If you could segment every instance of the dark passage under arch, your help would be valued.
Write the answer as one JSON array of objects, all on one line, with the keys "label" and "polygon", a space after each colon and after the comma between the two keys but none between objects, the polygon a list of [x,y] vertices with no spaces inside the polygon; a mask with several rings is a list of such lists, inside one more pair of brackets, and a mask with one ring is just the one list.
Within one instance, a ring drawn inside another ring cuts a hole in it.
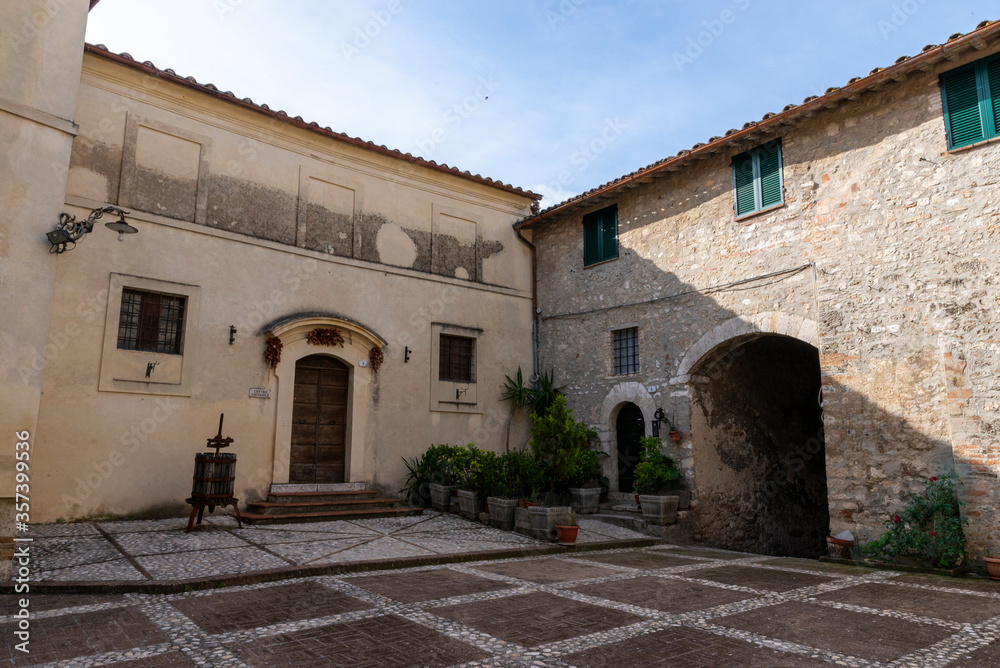
[{"label": "dark passage under arch", "polygon": [[819,357],[817,348],[796,339],[777,335],[758,335],[726,344],[706,356],[692,371],[692,441],[698,501],[698,532],[710,545],[778,556],[815,557],[826,552],[825,541],[829,528]]}]

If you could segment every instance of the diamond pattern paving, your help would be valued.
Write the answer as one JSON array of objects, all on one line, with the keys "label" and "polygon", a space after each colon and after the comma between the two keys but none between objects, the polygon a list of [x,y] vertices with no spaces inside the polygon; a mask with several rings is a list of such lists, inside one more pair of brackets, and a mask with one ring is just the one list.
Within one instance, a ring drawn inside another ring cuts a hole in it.
[{"label": "diamond pattern paving", "polygon": [[826,662],[759,647],[740,641],[693,629],[677,628],[641,636],[564,657],[564,662],[580,668],[592,667],[597,668],[628,666],[660,666],[672,668],[725,668],[749,666],[757,666],[773,668],[792,668],[814,666],[829,666]]},{"label": "diamond pattern paving", "polygon": [[356,668],[383,668],[410,666],[447,666],[487,657],[486,653],[438,632],[392,615],[340,624],[334,624],[270,637],[249,643],[229,647],[246,663],[253,667],[300,668],[350,666]]},{"label": "diamond pattern paving", "polygon": [[29,653],[25,654],[13,650],[17,640],[14,634],[15,624],[0,624],[0,643],[5,643],[6,651],[0,650],[0,668],[30,665],[59,661],[75,657],[129,649],[164,642],[167,638],[139,611],[133,607],[37,619],[31,620]]},{"label": "diamond pattern paving", "polygon": [[542,559],[525,562],[521,561],[504,562],[478,567],[481,570],[538,583],[554,583],[612,576],[621,574],[620,572],[592,564],[558,559]]},{"label": "diamond pattern paving", "polygon": [[696,610],[700,610],[751,598],[752,594],[675,579],[652,577],[640,577],[628,580],[622,580],[574,587],[573,590],[588,595],[642,607],[674,613],[684,613]]},{"label": "diamond pattern paving", "polygon": [[286,585],[239,591],[208,596],[195,596],[173,601],[172,605],[183,613],[205,631],[214,634],[230,631],[268,626],[284,622],[323,617],[369,608],[368,604],[339,592],[333,591],[314,580]]},{"label": "diamond pattern paving", "polygon": [[932,617],[960,623],[978,623],[1000,615],[1000,598],[974,597],[937,591],[875,583],[867,583],[816,597],[819,599],[876,609],[899,611],[921,616]]},{"label": "diamond pattern paving", "polygon": [[783,592],[803,587],[807,587],[834,581],[835,578],[819,575],[792,572],[748,566],[729,565],[727,566],[685,572],[687,577],[712,581],[732,585]]},{"label": "diamond pattern paving", "polygon": [[951,635],[950,630],[916,622],[795,602],[790,602],[718,619],[719,624],[805,645],[879,661],[892,661],[919,648],[929,645]]},{"label": "diamond pattern paving", "polygon": [[641,569],[657,569],[688,565],[697,565],[699,561],[674,556],[663,552],[629,551],[627,552],[616,552],[608,554],[597,553],[579,557],[579,559],[590,562],[596,562]]},{"label": "diamond pattern paving", "polygon": [[488,601],[469,603],[434,609],[435,614],[485,632],[495,637],[525,646],[530,647],[606,630],[642,621],[642,617],[608,608],[580,602],[540,592]]},{"label": "diamond pattern paving", "polygon": [[360,577],[351,579],[351,583],[359,587],[399,602],[410,603],[504,589],[514,586],[504,582],[479,577],[447,569]]},{"label": "diamond pattern paving", "polygon": [[[820,663],[850,666],[1000,666],[1000,583],[974,577],[952,578],[828,565],[802,559],[760,558],[714,550],[658,546],[605,552],[567,552],[565,556],[524,558],[316,577],[175,594],[31,594],[31,650],[28,655],[14,650],[17,596],[0,596],[0,668],[46,664],[88,668],[99,665],[147,668],[170,666],[368,666],[461,665],[503,668],[590,666],[811,666]],[[333,541],[385,557],[395,543],[427,539],[422,549],[471,551],[463,545],[513,544],[509,535],[441,514],[426,519],[325,523],[336,530],[270,528],[253,536],[263,544],[297,548],[287,553],[301,559],[313,543]],[[126,578],[144,575],[120,567],[121,555],[110,561],[86,563],[105,548],[81,525],[68,525],[44,540],[63,568],[43,574],[92,579],[119,571]],[[256,556],[276,557],[249,545],[237,548],[205,549],[140,555],[136,558],[159,566],[163,578],[214,567],[201,555],[234,556],[228,566],[253,567]],[[157,530],[132,530],[138,549],[189,545],[167,522]],[[200,530],[190,545],[225,544],[236,534],[224,516]],[[54,542],[80,538],[80,553],[74,554],[70,542]],[[189,562],[171,571],[171,562]]]}]

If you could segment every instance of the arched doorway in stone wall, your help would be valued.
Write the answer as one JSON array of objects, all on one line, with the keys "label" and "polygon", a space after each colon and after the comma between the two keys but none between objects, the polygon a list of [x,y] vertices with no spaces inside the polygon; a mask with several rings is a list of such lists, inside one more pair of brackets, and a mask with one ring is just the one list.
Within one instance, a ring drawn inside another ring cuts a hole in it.
[{"label": "arched doorway in stone wall", "polygon": [[829,528],[819,352],[815,346],[794,337],[759,331],[734,336],[704,354],[690,368],[688,383],[691,399],[691,439],[698,500],[698,531],[710,545],[769,555],[815,557],[824,553]]},{"label": "arched doorway in stone wall", "polygon": [[618,481],[618,491],[629,493],[633,491],[634,469],[639,460],[640,450],[640,438],[645,435],[645,420],[641,410],[635,403],[626,403],[620,408],[616,420],[616,434]]}]

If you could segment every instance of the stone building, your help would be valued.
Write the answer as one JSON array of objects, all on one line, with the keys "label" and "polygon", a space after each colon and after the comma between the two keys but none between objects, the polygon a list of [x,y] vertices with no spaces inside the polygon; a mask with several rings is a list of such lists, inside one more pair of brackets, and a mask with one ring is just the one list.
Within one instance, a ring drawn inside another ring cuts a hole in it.
[{"label": "stone building", "polygon": [[871,539],[929,478],[955,468],[963,481],[967,535],[974,550],[1000,544],[997,525],[1000,490],[998,322],[1000,234],[996,165],[1000,157],[1000,23],[986,24],[924,51],[716,137],[523,220],[517,227],[530,232],[536,249],[541,366],[553,368],[578,416],[600,429],[611,484],[630,492],[635,431],[649,431],[657,407],[680,428],[684,439],[670,446],[696,499],[695,537],[715,545],[773,554],[818,555],[827,532],[849,530]]},{"label": "stone building", "polygon": [[[193,456],[217,430],[220,412],[239,458],[235,493],[245,502],[263,498],[272,483],[363,483],[394,492],[405,474],[403,458],[417,455],[433,442],[470,442],[501,449],[505,411],[497,396],[504,374],[532,363],[530,250],[512,227],[539,197],[515,187],[353,138],[181,76],[83,42],[88,3],[18,0],[0,9],[4,45],[15,36],[23,42],[17,51],[5,50],[0,126],[5,156],[0,202],[7,213],[0,237],[3,332],[3,433],[27,432],[30,445],[31,522],[142,513],[180,507],[191,486]],[[117,216],[106,213],[77,245],[58,246],[45,239],[65,213],[80,219],[108,205],[124,208],[137,234],[118,239],[101,224]],[[13,501],[15,447],[3,445],[1,496]],[[336,329],[343,341],[329,345],[310,344],[310,332]],[[283,343],[276,366],[264,361],[269,339]],[[27,36],[14,31],[24,25],[36,26]]]}]

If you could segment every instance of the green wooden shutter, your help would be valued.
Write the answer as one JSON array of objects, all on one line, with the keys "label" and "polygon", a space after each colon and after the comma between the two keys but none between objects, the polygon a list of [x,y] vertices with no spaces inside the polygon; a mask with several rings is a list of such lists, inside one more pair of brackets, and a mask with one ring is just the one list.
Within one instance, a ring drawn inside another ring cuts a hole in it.
[{"label": "green wooden shutter", "polygon": [[618,257],[617,220],[617,211],[616,206],[603,210],[601,218],[601,260],[605,260]]},{"label": "green wooden shutter", "polygon": [[594,214],[587,214],[583,220],[584,244],[584,265],[589,265],[600,261],[600,246],[601,242],[600,223],[600,217]]},{"label": "green wooden shutter", "polygon": [[946,120],[950,148],[960,147],[985,139],[983,117],[977,81],[976,67],[967,67],[942,75],[943,94]]},{"label": "green wooden shutter", "polygon": [[991,107],[993,117],[992,128],[994,136],[1000,135],[1000,58],[996,58],[986,63],[987,78],[989,89],[988,93],[989,97],[986,103]]},{"label": "green wooden shutter", "polygon": [[735,198],[735,212],[737,216],[752,212],[756,209],[754,190],[754,175],[752,154],[746,153],[734,157],[733,163]]},{"label": "green wooden shutter", "polygon": [[783,199],[780,151],[780,143],[774,142],[763,147],[758,151],[761,198],[760,208],[764,208],[781,203]]}]

